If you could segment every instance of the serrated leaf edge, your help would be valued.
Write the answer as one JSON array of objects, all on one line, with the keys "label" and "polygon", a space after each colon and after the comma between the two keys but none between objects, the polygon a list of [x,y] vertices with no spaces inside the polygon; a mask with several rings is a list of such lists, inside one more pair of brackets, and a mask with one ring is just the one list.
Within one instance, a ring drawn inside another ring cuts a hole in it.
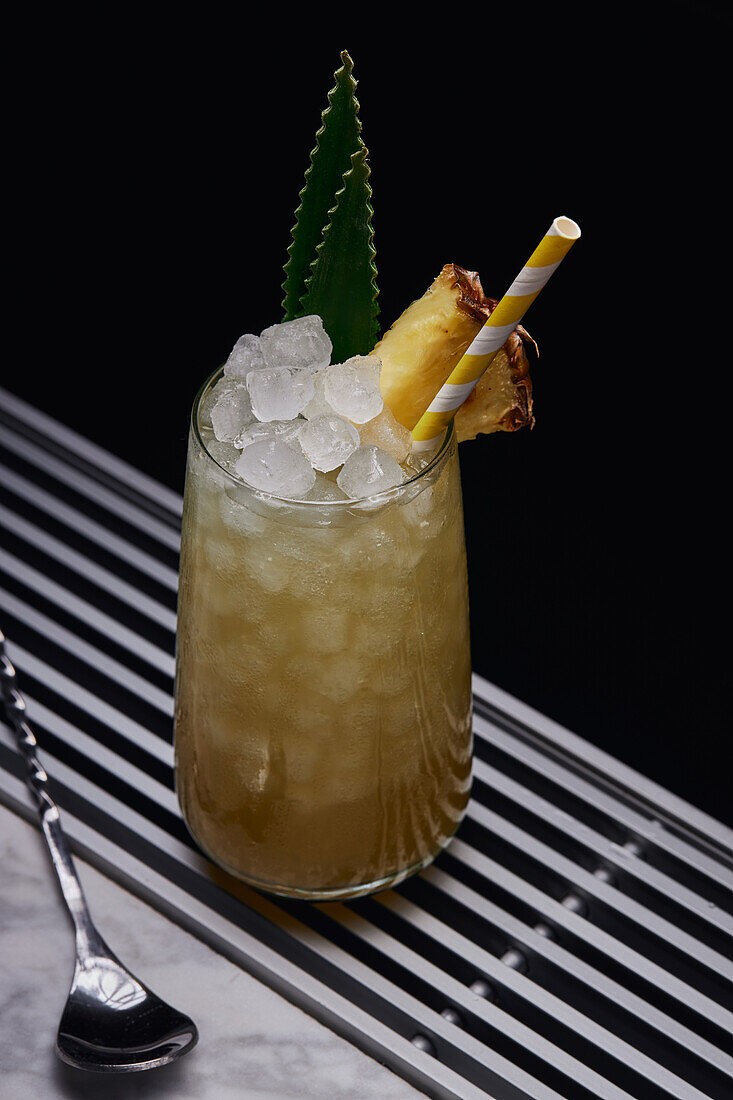
[{"label": "serrated leaf edge", "polygon": [[367,241],[370,257],[369,266],[372,273],[371,284],[374,289],[371,301],[376,304],[378,295],[376,280],[378,274],[375,262],[376,254],[376,249],[374,245],[374,229],[372,223],[374,211],[370,201],[373,192],[370,184],[371,168],[368,161],[368,150],[362,141],[360,149],[350,156],[351,166],[342,176],[342,187],[336,192],[334,205],[328,210],[328,221],[324,227],[321,240],[316,247],[316,256],[310,266],[310,274],[306,280],[306,289],[300,300],[301,306],[308,293],[320,255],[327,241],[328,236],[332,228],[333,217],[337,211],[340,201],[346,190],[348,177],[353,176],[355,169],[363,165],[366,170],[365,185],[368,193],[367,206],[368,215],[367,222],[369,230]]},{"label": "serrated leaf edge", "polygon": [[316,255],[310,266],[310,273],[305,282],[305,290],[299,301],[301,310],[309,293],[321,252],[326,244],[332,228],[333,217],[337,211],[340,201],[346,190],[348,177],[353,175],[356,169],[363,165],[365,172],[365,186],[367,190],[367,213],[369,265],[371,273],[370,283],[373,291],[371,298],[372,312],[370,323],[372,331],[372,347],[377,341],[379,331],[377,322],[379,313],[377,278],[378,273],[375,261],[376,251],[374,244],[374,228],[372,222],[374,211],[370,201],[373,192],[370,184],[371,168],[368,159],[368,149],[360,139],[360,148],[350,156],[351,166],[343,175],[341,188],[336,192],[334,205],[328,210],[328,220],[323,229],[321,240],[316,247]]},{"label": "serrated leaf edge", "polygon": [[[327,94],[327,104],[321,112],[321,125],[315,134],[315,144],[309,155],[309,163],[304,175],[304,183],[298,194],[299,202],[295,212],[295,219],[291,231],[291,241],[287,249],[288,259],[284,266],[285,279],[281,285],[284,295],[281,305],[286,316],[288,312],[288,287],[293,260],[293,252],[296,246],[296,234],[299,226],[305,193],[314,170],[314,160],[320,149],[320,142],[327,125],[327,114],[333,105],[333,101],[339,89],[338,85],[342,72],[350,80],[355,107],[355,117],[359,147],[357,153],[366,148],[361,138],[362,123],[359,115],[360,105],[355,93],[358,82],[353,76],[353,62],[347,50],[342,50],[340,55],[343,65],[334,73],[334,84]],[[322,231],[322,240],[316,247],[316,253],[323,243],[323,235],[330,222],[334,207],[327,212],[328,220]],[[343,188],[336,192],[337,201]],[[351,169],[342,176],[343,180]],[[310,264],[311,270],[316,261]]]}]

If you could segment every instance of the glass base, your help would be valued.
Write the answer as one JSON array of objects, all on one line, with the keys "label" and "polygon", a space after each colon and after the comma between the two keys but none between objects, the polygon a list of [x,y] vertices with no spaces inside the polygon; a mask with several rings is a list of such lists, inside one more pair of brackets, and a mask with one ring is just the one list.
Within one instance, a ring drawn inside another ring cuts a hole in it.
[{"label": "glass base", "polygon": [[393,887],[427,867],[440,853],[445,845],[442,845],[435,853],[408,867],[367,883],[319,890],[315,889],[292,887],[260,880],[236,871],[220,862],[219,865],[231,875],[247,885],[262,892],[293,899],[309,901],[340,901],[352,899]]},{"label": "glass base", "polygon": [[324,889],[302,888],[284,885],[247,875],[215,857],[199,840],[184,817],[187,827],[197,845],[208,859],[223,871],[238,881],[263,893],[299,900],[320,902],[349,900],[394,887],[429,866],[448,845],[457,831],[466,812],[465,807],[453,833],[446,837],[435,851],[418,862],[374,880],[350,886],[336,887]]}]

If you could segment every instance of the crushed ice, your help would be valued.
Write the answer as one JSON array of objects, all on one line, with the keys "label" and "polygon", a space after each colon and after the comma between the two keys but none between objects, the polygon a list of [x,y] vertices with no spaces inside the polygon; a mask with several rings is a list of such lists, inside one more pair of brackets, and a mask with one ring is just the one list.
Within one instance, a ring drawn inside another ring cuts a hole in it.
[{"label": "crushed ice", "polygon": [[209,392],[201,407],[200,417],[203,428],[211,427],[215,439],[208,446],[214,458],[253,488],[286,498],[329,501],[368,497],[402,483],[402,466],[410,454],[411,436],[383,403],[380,387],[381,361],[375,355],[355,356],[343,363],[331,364],[332,345],[319,317],[312,315],[266,328],[260,335],[244,334],[236,342],[224,366],[223,376]]}]

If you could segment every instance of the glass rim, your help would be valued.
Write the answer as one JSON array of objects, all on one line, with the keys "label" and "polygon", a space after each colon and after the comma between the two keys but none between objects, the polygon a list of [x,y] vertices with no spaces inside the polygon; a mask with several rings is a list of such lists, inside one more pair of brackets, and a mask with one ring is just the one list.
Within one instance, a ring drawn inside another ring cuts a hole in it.
[{"label": "glass rim", "polygon": [[315,508],[348,507],[366,503],[387,503],[391,500],[396,499],[409,487],[435,469],[444,458],[455,437],[454,420],[449,422],[440,445],[428,464],[421,470],[398,485],[374,494],[363,497],[332,501],[318,500],[307,500],[300,498],[283,497],[265,490],[257,489],[221,465],[208,450],[200,429],[198,414],[202,398],[214,378],[224,369],[220,365],[204,381],[199,388],[194,399],[191,412],[191,429],[195,438],[206,456],[235,486],[247,489],[261,497],[281,503]]}]

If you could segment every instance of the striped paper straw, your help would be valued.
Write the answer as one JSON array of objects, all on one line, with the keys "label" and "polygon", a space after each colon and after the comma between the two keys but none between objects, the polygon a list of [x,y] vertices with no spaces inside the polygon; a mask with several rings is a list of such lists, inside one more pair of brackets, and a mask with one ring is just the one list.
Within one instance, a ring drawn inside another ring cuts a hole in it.
[{"label": "striped paper straw", "polygon": [[457,409],[467,398],[499,350],[522,319],[529,307],[580,235],[580,228],[573,220],[566,217],[557,217],[505,294],[413,430],[413,451],[431,450],[438,442]]}]

